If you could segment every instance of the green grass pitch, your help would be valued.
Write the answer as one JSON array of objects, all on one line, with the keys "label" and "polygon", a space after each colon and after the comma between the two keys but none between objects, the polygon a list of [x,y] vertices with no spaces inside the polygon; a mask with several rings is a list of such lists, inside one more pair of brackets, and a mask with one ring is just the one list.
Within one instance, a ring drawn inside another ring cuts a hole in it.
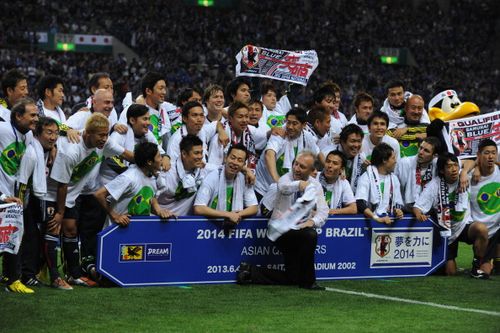
[{"label": "green grass pitch", "polygon": [[[301,290],[293,287],[269,286],[199,285],[180,287],[118,288],[99,288],[91,289],[76,287],[74,291],[65,292],[45,287],[37,288],[35,295],[20,295],[0,292],[0,332],[209,332],[449,332],[500,332],[500,277],[496,276],[488,281],[473,280],[463,271],[455,277],[435,276],[420,278],[381,280],[357,280],[319,281],[326,287],[448,305],[466,309],[486,310],[497,314],[486,314],[439,308],[429,305],[411,304],[329,291],[319,292]],[[460,268],[469,269],[471,260],[470,246],[461,246],[458,264]]]}]

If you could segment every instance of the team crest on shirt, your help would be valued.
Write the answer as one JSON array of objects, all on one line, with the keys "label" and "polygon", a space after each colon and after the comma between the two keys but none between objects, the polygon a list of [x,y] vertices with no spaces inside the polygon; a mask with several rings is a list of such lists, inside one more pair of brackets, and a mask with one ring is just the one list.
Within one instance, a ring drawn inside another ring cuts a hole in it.
[{"label": "team crest on shirt", "polygon": [[376,237],[375,242],[376,243],[375,248],[375,252],[378,256],[382,258],[389,254],[390,250],[390,245],[392,241],[391,237],[388,235],[380,235]]}]

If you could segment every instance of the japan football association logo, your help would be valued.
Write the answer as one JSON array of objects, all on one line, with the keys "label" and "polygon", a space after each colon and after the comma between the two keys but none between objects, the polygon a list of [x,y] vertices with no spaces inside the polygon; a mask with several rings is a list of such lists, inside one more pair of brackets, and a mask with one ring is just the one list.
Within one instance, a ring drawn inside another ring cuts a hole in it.
[{"label": "japan football association logo", "polygon": [[380,235],[376,237],[375,242],[375,252],[378,256],[383,258],[384,257],[388,254],[389,254],[390,250],[391,237],[388,235]]},{"label": "japan football association logo", "polygon": [[243,58],[242,56],[242,61],[248,69],[250,69],[254,67],[258,64],[259,60],[259,55],[260,51],[259,48],[251,45],[247,45],[243,47],[242,52]]},{"label": "japan football association logo", "polygon": [[120,247],[120,262],[142,261],[144,261],[144,250],[145,246],[144,245],[128,244],[127,245],[121,244]]}]

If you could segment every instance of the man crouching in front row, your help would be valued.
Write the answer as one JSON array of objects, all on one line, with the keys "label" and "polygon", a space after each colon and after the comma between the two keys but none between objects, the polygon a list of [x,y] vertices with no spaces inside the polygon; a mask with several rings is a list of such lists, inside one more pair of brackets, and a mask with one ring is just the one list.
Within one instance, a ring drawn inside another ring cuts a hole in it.
[{"label": "man crouching in front row", "polygon": [[255,266],[244,262],[240,263],[240,269],[237,275],[237,284],[270,284],[297,285],[301,288],[313,290],[324,290],[325,288],[318,285],[316,281],[314,262],[314,255],[317,243],[317,233],[315,228],[322,227],[327,219],[329,210],[324,197],[323,190],[319,182],[310,175],[314,169],[315,158],[312,152],[302,151],[296,158],[292,166],[292,170],[281,177],[278,182],[278,188],[273,213],[268,223],[267,236],[279,249],[283,253],[285,267],[284,271]]}]

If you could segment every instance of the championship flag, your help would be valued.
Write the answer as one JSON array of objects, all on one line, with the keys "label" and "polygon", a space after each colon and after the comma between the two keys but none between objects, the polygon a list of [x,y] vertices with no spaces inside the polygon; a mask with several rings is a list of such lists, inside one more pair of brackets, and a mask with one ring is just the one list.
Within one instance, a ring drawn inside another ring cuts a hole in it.
[{"label": "championship flag", "polygon": [[264,48],[246,44],[236,56],[237,63],[236,68],[236,76],[242,76],[261,77],[290,82],[306,86],[311,75],[317,67],[319,62],[317,54],[315,50],[298,51],[290,51]]},{"label": "championship flag", "polygon": [[13,254],[17,254],[20,247],[24,229],[23,226],[23,207],[14,203],[0,204],[0,253],[5,252]]},{"label": "championship flag", "polygon": [[460,153],[459,158],[467,158],[476,157],[476,155],[480,141],[484,139],[492,139],[500,148],[500,111],[484,114],[473,117],[463,118],[449,121],[449,132],[452,145],[457,148]]}]

